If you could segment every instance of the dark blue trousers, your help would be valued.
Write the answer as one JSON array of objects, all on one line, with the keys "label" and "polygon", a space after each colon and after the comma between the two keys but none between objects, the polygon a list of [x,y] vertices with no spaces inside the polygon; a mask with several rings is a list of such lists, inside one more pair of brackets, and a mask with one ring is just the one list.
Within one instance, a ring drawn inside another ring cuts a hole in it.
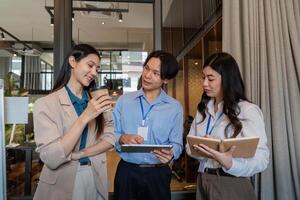
[{"label": "dark blue trousers", "polygon": [[170,189],[171,177],[171,170],[169,166],[149,167],[142,167],[136,164],[126,162],[121,160],[118,165],[115,177],[114,186],[114,200],[171,200],[171,193]]}]

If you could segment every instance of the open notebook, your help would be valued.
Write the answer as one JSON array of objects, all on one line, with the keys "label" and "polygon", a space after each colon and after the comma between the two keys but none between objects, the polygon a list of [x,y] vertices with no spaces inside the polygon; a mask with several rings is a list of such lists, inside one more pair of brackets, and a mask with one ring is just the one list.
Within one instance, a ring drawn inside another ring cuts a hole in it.
[{"label": "open notebook", "polygon": [[202,157],[206,157],[206,155],[194,149],[193,145],[196,144],[203,144],[215,150],[225,152],[229,150],[232,146],[236,146],[236,148],[234,152],[233,153],[233,157],[242,158],[249,158],[254,156],[256,151],[259,139],[259,137],[252,137],[234,138],[226,139],[222,140],[213,138],[203,137],[189,135],[188,134],[187,139],[192,155],[197,157],[201,156]]}]

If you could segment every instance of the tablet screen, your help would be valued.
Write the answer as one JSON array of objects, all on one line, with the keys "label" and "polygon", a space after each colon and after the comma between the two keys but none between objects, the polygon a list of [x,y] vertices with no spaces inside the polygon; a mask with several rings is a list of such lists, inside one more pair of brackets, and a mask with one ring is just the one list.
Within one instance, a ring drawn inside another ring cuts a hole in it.
[{"label": "tablet screen", "polygon": [[148,153],[156,149],[171,149],[172,147],[172,145],[163,145],[147,144],[123,144],[125,145],[121,145],[121,152],[145,153]]}]

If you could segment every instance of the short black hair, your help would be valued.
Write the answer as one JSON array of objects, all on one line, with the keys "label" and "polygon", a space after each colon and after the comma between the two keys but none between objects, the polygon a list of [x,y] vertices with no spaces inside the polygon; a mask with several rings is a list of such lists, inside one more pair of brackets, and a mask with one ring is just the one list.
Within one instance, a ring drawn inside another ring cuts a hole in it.
[{"label": "short black hair", "polygon": [[177,74],[179,70],[179,65],[175,57],[171,54],[167,52],[160,50],[156,51],[154,51],[149,54],[145,61],[143,66],[147,66],[146,65],[151,58],[156,58],[160,59],[161,65],[160,74],[161,80],[168,79],[168,80],[174,78]]}]

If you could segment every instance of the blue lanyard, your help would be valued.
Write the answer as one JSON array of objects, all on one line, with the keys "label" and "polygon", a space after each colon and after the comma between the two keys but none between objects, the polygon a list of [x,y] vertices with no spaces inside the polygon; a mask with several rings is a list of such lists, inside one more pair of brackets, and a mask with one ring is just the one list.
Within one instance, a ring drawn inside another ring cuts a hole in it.
[{"label": "blue lanyard", "polygon": [[142,100],[140,95],[139,99],[142,112],[142,120],[143,118],[142,122],[142,126],[146,125],[145,124],[145,121],[148,115],[154,106],[156,104],[151,105],[149,109],[146,114],[144,114],[144,110]]},{"label": "blue lanyard", "polygon": [[222,112],[218,117],[211,129],[209,132],[209,128],[211,119],[211,115],[209,116],[206,129],[206,133],[207,135],[211,135],[212,132],[214,128],[217,123],[221,118],[224,114],[224,112]]}]

